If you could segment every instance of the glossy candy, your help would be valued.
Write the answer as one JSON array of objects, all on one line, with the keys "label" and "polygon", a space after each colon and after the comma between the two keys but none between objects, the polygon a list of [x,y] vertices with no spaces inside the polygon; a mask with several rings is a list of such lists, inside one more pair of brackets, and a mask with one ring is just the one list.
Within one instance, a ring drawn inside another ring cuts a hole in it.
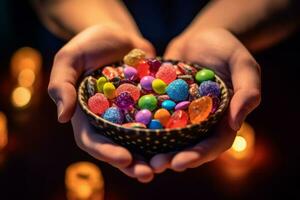
[{"label": "glossy candy", "polygon": [[194,83],[189,86],[189,90],[190,100],[193,100],[201,97],[200,93],[198,88],[199,88],[197,84],[195,83]]},{"label": "glossy candy", "polygon": [[150,67],[147,62],[148,61],[142,60],[136,65],[138,76],[140,79],[144,77],[145,76],[150,75],[150,69],[149,69]]},{"label": "glossy candy", "polygon": [[149,66],[150,66],[149,71],[150,69],[150,73],[154,75],[158,70],[160,67],[162,63],[158,60],[156,59],[150,59],[147,61]]},{"label": "glossy candy", "polygon": [[188,115],[185,111],[181,110],[178,110],[174,112],[168,122],[166,126],[166,128],[182,128],[186,127],[186,126],[188,122]]},{"label": "glossy candy", "polygon": [[199,91],[201,96],[205,96],[209,95],[209,94],[214,96],[219,97],[221,93],[221,90],[219,84],[215,82],[208,80],[210,81],[205,81],[201,83],[199,87]]},{"label": "glossy candy", "polygon": [[134,100],[130,94],[131,93],[125,92],[120,93],[118,96],[117,96],[115,100],[115,104],[120,108],[125,109],[127,109],[134,105],[135,101]]},{"label": "glossy candy", "polygon": [[123,127],[130,128],[147,128],[145,124],[137,122],[132,122],[128,123],[122,124]]},{"label": "glossy candy", "polygon": [[170,83],[167,88],[166,91],[169,97],[173,100],[177,102],[179,101],[183,101],[187,99],[189,94],[189,87],[187,83],[183,80],[181,79],[177,79]]},{"label": "glossy candy", "polygon": [[193,84],[194,83],[194,79],[192,75],[180,75],[179,74],[178,79],[181,79],[185,81],[189,84]]},{"label": "glossy candy", "polygon": [[97,88],[98,92],[103,92],[103,88],[104,84],[108,81],[107,80],[103,75],[101,78],[100,76],[97,80]]},{"label": "glossy candy", "polygon": [[169,121],[170,117],[171,116],[169,111],[167,109],[161,108],[157,110],[154,115],[154,119],[159,120],[163,126],[166,126],[167,122]]},{"label": "glossy candy", "polygon": [[136,69],[133,67],[128,66],[124,68],[124,77],[129,80],[136,80],[137,78],[137,73],[138,73]]},{"label": "glossy candy", "polygon": [[88,99],[88,106],[92,113],[93,112],[95,114],[101,115],[101,114],[105,112],[105,111],[109,106],[109,102],[105,96],[101,93],[96,93],[96,94]]},{"label": "glossy candy", "polygon": [[111,99],[115,98],[116,95],[115,94],[116,89],[114,85],[110,82],[108,82],[104,84],[103,87],[103,92],[105,96],[109,99]]},{"label": "glossy candy", "polygon": [[122,109],[120,109],[116,107],[111,107],[109,108],[105,111],[105,112],[102,117],[108,121],[113,122],[111,123],[122,124],[124,120],[124,115],[121,110]]},{"label": "glossy candy", "polygon": [[166,84],[168,84],[175,80],[177,76],[176,72],[176,68],[171,64],[162,64],[162,66],[161,66],[156,74],[156,78],[159,79],[163,80]]},{"label": "glossy candy", "polygon": [[158,103],[160,106],[162,102],[166,100],[169,100],[171,98],[167,95],[160,95],[158,96],[157,97]]},{"label": "glossy candy", "polygon": [[204,96],[191,102],[188,109],[189,113],[190,120],[192,124],[197,124],[202,122],[206,120],[211,112],[212,111],[213,103],[212,98],[208,96]]},{"label": "glossy candy", "polygon": [[152,117],[152,115],[151,111],[150,111],[147,109],[141,109],[143,110],[138,111],[135,116],[135,121],[138,122],[142,123],[146,125],[151,121]]},{"label": "glossy candy", "polygon": [[145,76],[140,80],[140,84],[143,89],[150,91],[152,90],[152,83],[155,78],[152,76]]},{"label": "glossy candy", "polygon": [[135,67],[139,62],[145,58],[146,54],[145,52],[139,49],[134,49],[132,50],[125,56],[123,60],[126,65],[127,63],[127,65]]},{"label": "glossy candy", "polygon": [[116,94],[117,96],[121,94],[120,93],[124,92],[128,92],[133,98],[136,102],[139,99],[140,95],[140,90],[137,86],[127,83],[125,83],[121,85],[116,89]]},{"label": "glossy candy", "polygon": [[170,100],[166,100],[162,102],[161,107],[168,110],[173,110],[175,108],[176,104],[174,101]]},{"label": "glossy candy", "polygon": [[179,103],[175,106],[175,110],[183,110],[187,109],[190,103],[190,101],[183,101]]},{"label": "glossy candy", "polygon": [[210,96],[212,98],[213,104],[211,112],[212,114],[216,112],[218,108],[220,103],[220,99],[217,97],[210,94],[207,96]]},{"label": "glossy candy", "polygon": [[157,106],[157,99],[151,94],[147,95],[145,95],[140,98],[138,102],[138,106],[142,109],[147,109],[151,111],[153,111]]},{"label": "glossy candy", "polygon": [[197,72],[197,70],[193,67],[189,65],[182,62],[179,62],[177,65],[180,70],[182,73],[182,74],[186,75],[190,75],[194,76]]},{"label": "glossy candy", "polygon": [[195,79],[200,83],[204,81],[213,80],[215,76],[215,75],[214,71],[213,71],[209,69],[203,69],[199,71],[198,71],[195,76]]},{"label": "glossy candy", "polygon": [[155,79],[154,81],[153,79],[152,85],[152,89],[158,94],[164,94],[166,91],[167,84],[162,80],[160,79]]},{"label": "glossy candy", "polygon": [[163,127],[159,120],[157,120],[153,119],[153,121],[152,119],[148,126],[149,129],[162,129]]},{"label": "glossy candy", "polygon": [[116,69],[116,68],[109,66],[105,67],[102,71],[102,74],[109,80],[113,79],[114,78],[119,76],[119,73]]}]

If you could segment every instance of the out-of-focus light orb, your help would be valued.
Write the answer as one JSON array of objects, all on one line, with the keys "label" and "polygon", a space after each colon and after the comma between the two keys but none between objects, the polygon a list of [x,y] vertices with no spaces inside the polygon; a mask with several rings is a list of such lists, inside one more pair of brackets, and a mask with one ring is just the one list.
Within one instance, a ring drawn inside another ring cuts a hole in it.
[{"label": "out-of-focus light orb", "polygon": [[29,103],[31,99],[31,92],[28,88],[22,87],[18,87],[13,90],[11,100],[12,100],[12,104],[16,107],[23,107],[29,104]]},{"label": "out-of-focus light orb", "polygon": [[4,113],[2,112],[0,112],[0,151],[6,146],[8,141],[7,134],[7,119]]},{"label": "out-of-focus light orb", "polygon": [[30,47],[23,47],[19,49],[13,54],[11,61],[11,71],[13,76],[17,78],[18,77],[20,72],[25,69],[30,69],[35,73],[33,74],[37,74],[40,72],[42,61],[42,57],[39,51]]},{"label": "out-of-focus light orb", "polygon": [[67,196],[69,200],[78,199],[97,199],[102,200],[104,197],[104,180],[102,174],[100,170],[97,166],[92,163],[88,162],[79,162],[71,165],[66,169],[65,182],[67,190]]},{"label": "out-of-focus light orb", "polygon": [[247,142],[245,138],[241,136],[236,136],[236,137],[233,143],[231,148],[235,151],[240,152],[244,151],[247,147]]},{"label": "out-of-focus light orb", "polygon": [[23,87],[28,87],[32,86],[35,80],[35,74],[33,70],[31,69],[25,69],[23,70],[19,73],[18,80],[19,85]]}]

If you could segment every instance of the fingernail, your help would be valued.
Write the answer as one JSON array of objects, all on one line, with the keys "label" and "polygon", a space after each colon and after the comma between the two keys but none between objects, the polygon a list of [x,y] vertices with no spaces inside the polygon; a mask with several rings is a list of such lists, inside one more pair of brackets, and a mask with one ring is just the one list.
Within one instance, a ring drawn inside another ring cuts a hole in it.
[{"label": "fingernail", "polygon": [[58,101],[57,104],[57,111],[58,119],[59,121],[63,112],[63,105],[61,101]]}]

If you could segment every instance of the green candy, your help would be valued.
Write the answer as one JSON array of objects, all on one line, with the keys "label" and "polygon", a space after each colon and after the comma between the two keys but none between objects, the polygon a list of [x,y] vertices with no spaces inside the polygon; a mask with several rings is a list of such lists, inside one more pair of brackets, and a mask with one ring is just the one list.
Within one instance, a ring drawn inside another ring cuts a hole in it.
[{"label": "green candy", "polygon": [[215,76],[215,75],[214,71],[213,71],[209,69],[205,69],[205,68],[201,70],[196,73],[195,78],[199,83],[203,82],[204,81],[213,80]]},{"label": "green candy", "polygon": [[157,106],[157,100],[155,96],[151,94],[149,95],[145,95],[140,98],[138,102],[138,106],[142,109],[147,109],[151,111],[153,111]]},{"label": "green candy", "polygon": [[154,81],[153,79],[152,85],[152,89],[158,94],[164,94],[166,91],[167,84],[163,81],[160,79],[155,79]]},{"label": "green candy", "polygon": [[106,78],[102,76],[103,77],[98,78],[97,83],[97,88],[98,92],[102,93],[103,92],[103,88],[104,84],[108,81],[107,80]]}]

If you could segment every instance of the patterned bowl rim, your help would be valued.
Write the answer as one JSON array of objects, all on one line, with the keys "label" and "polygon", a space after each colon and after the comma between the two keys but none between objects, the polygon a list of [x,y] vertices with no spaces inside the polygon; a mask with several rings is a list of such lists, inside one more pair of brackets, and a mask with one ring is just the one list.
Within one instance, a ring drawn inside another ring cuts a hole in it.
[{"label": "patterned bowl rim", "polygon": [[[228,88],[222,79],[216,74],[215,75],[216,82],[220,83],[221,89],[221,94],[222,100],[221,98],[220,104],[216,112],[212,114],[210,114],[208,118],[200,123],[198,124],[190,124],[183,128],[171,128],[159,129],[137,128],[125,127],[121,125],[113,123],[97,115],[90,111],[87,105],[87,104],[82,97],[86,88],[86,81],[91,77],[98,71],[100,70],[101,72],[102,67],[97,68],[99,69],[94,70],[91,74],[91,75],[86,76],[80,83],[79,87],[78,88],[78,98],[79,104],[81,108],[87,115],[91,116],[94,120],[98,120],[104,123],[104,124],[116,127],[119,129],[138,131],[138,132],[157,133],[163,131],[169,132],[178,131],[182,131],[186,129],[188,130],[197,126],[201,126],[213,119],[219,117],[224,113],[228,106],[229,102],[229,92]],[[207,67],[201,67],[196,63],[191,63],[182,61],[172,60],[167,60],[159,59],[165,62],[170,62],[175,63],[182,62],[186,64],[188,64],[192,66],[198,66],[197,69],[209,68]],[[106,65],[104,66],[113,66],[117,64],[120,64],[120,62],[114,64]]]}]

